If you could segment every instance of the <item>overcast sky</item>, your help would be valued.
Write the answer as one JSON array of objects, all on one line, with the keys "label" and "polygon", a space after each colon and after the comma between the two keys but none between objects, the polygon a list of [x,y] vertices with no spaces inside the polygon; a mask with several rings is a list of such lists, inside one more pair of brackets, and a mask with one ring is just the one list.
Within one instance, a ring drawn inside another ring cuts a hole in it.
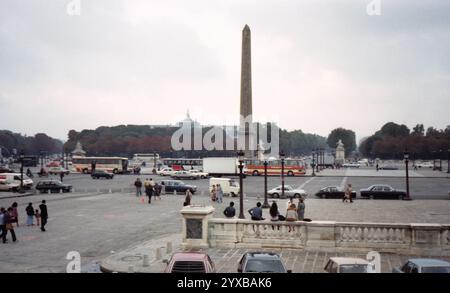
[{"label": "overcast sky", "polygon": [[335,127],[353,128],[359,138],[370,135],[389,120],[412,127],[417,123],[443,128],[450,123],[450,1],[404,0],[381,0],[381,15],[367,15],[367,6],[371,0],[338,1],[258,0],[167,0],[161,1],[81,0],[81,15],[68,15],[66,7],[73,0],[1,0],[0,5],[0,128],[33,135],[37,132],[45,132],[54,137],[66,139],[68,130],[127,124],[159,124],[174,123],[183,119],[188,108],[194,119],[206,124],[235,124],[239,118],[240,64],[242,28],[248,23],[252,32],[253,112],[257,121],[277,121],[280,127],[290,130],[297,129],[326,136]]}]

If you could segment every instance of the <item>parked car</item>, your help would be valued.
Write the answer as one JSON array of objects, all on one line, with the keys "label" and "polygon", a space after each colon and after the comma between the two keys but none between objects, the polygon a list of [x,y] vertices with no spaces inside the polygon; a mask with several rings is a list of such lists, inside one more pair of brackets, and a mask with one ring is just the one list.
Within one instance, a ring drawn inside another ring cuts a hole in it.
[{"label": "parked car", "polygon": [[224,195],[233,197],[238,196],[240,191],[240,184],[233,179],[229,178],[210,178],[209,186],[209,190],[211,193],[212,189],[212,186],[215,185],[220,184],[221,187]]},{"label": "parked car", "polygon": [[291,273],[291,270],[287,270],[281,258],[278,254],[274,253],[262,252],[248,252],[244,254],[239,262],[237,270],[240,273]]},{"label": "parked car", "polygon": [[12,169],[5,166],[0,166],[0,173],[14,173],[16,172]]},{"label": "parked car", "polygon": [[61,181],[57,180],[44,180],[39,182],[36,186],[36,190],[40,191],[42,193],[46,193],[49,191],[53,193],[66,192],[71,192],[72,188],[72,185],[67,184],[63,184]]},{"label": "parked car", "polygon": [[333,257],[329,259],[329,260],[324,269],[328,273],[367,273],[368,271],[369,262],[366,260],[358,258],[337,257]]},{"label": "parked car", "polygon": [[450,263],[446,261],[435,259],[427,259],[424,258],[420,259],[409,259],[403,266],[398,268],[394,268],[392,272],[395,273],[450,273]]},{"label": "parked car", "polygon": [[112,179],[114,178],[114,174],[103,170],[95,170],[91,175],[92,178],[95,179],[105,178],[108,179]]},{"label": "parked car", "polygon": [[345,163],[341,166],[343,167],[350,168],[358,168],[362,165],[359,163]]},{"label": "parked car", "polygon": [[209,174],[207,172],[203,172],[199,170],[197,170],[193,169],[195,170],[190,170],[188,171],[192,174],[194,174],[199,178],[203,179],[208,178]]},{"label": "parked car", "polygon": [[172,192],[176,191],[178,193],[184,193],[188,190],[190,190],[193,195],[197,190],[197,187],[194,185],[190,185],[186,184],[182,181],[178,180],[164,180],[160,182],[165,192]]},{"label": "parked car", "polygon": [[163,261],[167,264],[165,269],[165,273],[214,273],[216,272],[214,263],[208,255],[204,253],[194,252],[182,252],[173,254],[169,261]]},{"label": "parked car", "polygon": [[62,173],[65,175],[69,175],[70,173],[70,171],[62,167],[58,166],[59,167],[52,167],[48,168],[48,173],[51,175],[58,175]]},{"label": "parked car", "polygon": [[176,172],[171,168],[164,168],[158,171],[157,172],[158,175],[163,176],[168,176],[172,175],[173,172]]},{"label": "parked car", "polygon": [[378,169],[381,170],[398,170],[399,168],[395,166],[391,165],[382,165],[381,167],[380,165]]},{"label": "parked car", "polygon": [[16,192],[20,190],[20,184],[5,180],[0,180],[0,191],[9,191]]},{"label": "parked car", "polygon": [[[307,196],[307,193],[302,189],[296,189],[292,187],[289,185],[285,185],[284,188],[284,193],[285,197],[294,197],[299,198],[300,196],[305,197]],[[282,194],[282,187],[281,185],[268,191],[268,193],[269,197],[278,198],[280,198]]]},{"label": "parked car", "polygon": [[387,185],[373,185],[369,187],[364,189],[361,189],[360,192],[361,197],[363,197],[373,199],[377,198],[392,199],[405,199],[406,195],[406,191],[402,190],[397,190]]},{"label": "parked car", "polygon": [[[338,198],[342,199],[344,197],[345,193],[345,189],[337,186],[327,186],[329,187],[325,187],[319,190],[315,195],[320,198]],[[354,200],[356,197],[356,191],[352,191],[351,196]]]},{"label": "parked car", "polygon": [[[0,180],[4,180],[14,183],[21,185],[21,173],[1,173],[0,176]],[[33,180],[25,174],[23,174],[23,187],[26,189],[31,189],[33,185]]]},{"label": "parked car", "polygon": [[418,168],[432,168],[434,167],[433,163],[429,162],[418,162],[420,163],[416,163],[415,166]]},{"label": "parked car", "polygon": [[188,171],[174,171],[170,176],[171,178],[176,179],[199,179],[200,177],[196,174],[194,174]]}]

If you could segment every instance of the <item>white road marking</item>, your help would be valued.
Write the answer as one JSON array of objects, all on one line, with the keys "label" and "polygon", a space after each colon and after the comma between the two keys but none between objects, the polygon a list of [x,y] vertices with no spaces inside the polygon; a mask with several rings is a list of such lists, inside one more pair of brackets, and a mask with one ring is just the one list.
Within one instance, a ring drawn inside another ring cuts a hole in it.
[{"label": "white road marking", "polygon": [[316,178],[317,177],[313,177],[311,178],[305,182],[301,185],[300,184],[299,189],[304,189],[305,186]]}]

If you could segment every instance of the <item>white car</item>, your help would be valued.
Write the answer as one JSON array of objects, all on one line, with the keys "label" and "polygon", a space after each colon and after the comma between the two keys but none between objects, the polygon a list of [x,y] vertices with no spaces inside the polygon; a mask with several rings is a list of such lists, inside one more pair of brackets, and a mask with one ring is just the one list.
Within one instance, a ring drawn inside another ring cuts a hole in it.
[{"label": "white car", "polygon": [[52,175],[58,175],[62,173],[65,175],[69,175],[70,173],[70,171],[69,170],[59,166],[57,167],[49,167],[48,169],[48,173]]},{"label": "white car", "polygon": [[421,162],[414,165],[418,168],[433,168],[433,163],[429,162]]},{"label": "white car", "polygon": [[[3,173],[1,174],[0,175],[0,181],[7,181],[15,184],[19,184],[20,187],[21,179],[21,174],[19,173]],[[29,189],[33,186],[33,180],[30,178],[25,174],[23,174],[23,187]]]},{"label": "white car", "polygon": [[197,177],[203,179],[208,177],[209,175],[208,173],[200,171],[201,170],[197,170],[193,169],[195,170],[189,170],[189,173],[196,175]]},{"label": "white car", "polygon": [[341,166],[345,167],[350,168],[358,168],[362,165],[359,163],[345,163]]},{"label": "white car", "polygon": [[328,273],[369,273],[369,262],[366,260],[358,258],[338,257],[331,257],[328,262],[324,269]]},{"label": "white car", "polygon": [[[287,197],[292,197],[299,198],[300,196],[304,197],[308,196],[304,189],[296,189],[292,187],[289,185],[285,185],[284,188],[284,196]],[[282,187],[281,185],[268,191],[268,195],[271,197],[276,198],[281,198],[282,194]]]},{"label": "white car", "polygon": [[161,176],[171,176],[175,171],[171,168],[164,168],[159,171],[157,171],[157,174]]},{"label": "white car", "polygon": [[5,180],[1,180],[0,183],[0,191],[12,191],[14,192],[19,191],[20,187],[20,184],[12,182]]}]

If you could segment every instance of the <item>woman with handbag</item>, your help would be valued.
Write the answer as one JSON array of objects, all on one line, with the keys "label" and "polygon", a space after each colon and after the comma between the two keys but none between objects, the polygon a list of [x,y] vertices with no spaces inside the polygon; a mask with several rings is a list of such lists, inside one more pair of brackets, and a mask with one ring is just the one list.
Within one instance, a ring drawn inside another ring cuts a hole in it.
[{"label": "woman with handbag", "polygon": [[11,215],[12,215],[13,211],[13,208],[10,207],[4,214],[4,218],[6,231],[3,236],[3,243],[4,243],[8,242],[6,238],[8,230],[10,232],[12,237],[12,241],[15,242],[17,241],[13,225],[14,221]]}]

